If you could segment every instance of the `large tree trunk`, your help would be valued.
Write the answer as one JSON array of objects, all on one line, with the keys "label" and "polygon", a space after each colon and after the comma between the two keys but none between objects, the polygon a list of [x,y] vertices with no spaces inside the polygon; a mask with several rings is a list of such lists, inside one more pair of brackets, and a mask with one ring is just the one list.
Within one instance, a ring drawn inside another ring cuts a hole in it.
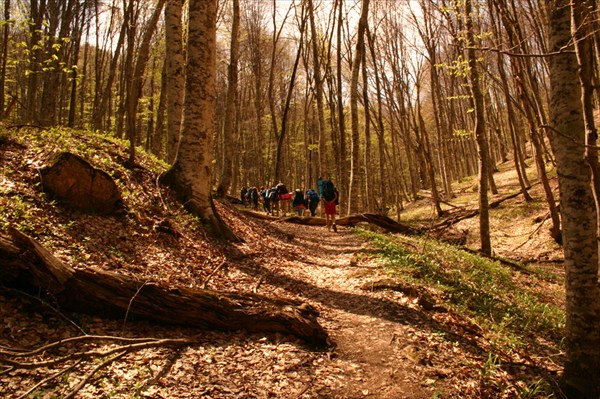
[{"label": "large tree trunk", "polygon": [[549,18],[549,37],[550,51],[555,53],[549,57],[551,126],[548,134],[552,148],[556,157],[562,219],[566,277],[566,329],[565,348],[566,360],[562,378],[563,390],[569,398],[582,398],[597,399],[600,395],[600,288],[598,284],[598,247],[596,206],[594,200],[590,167],[585,158],[585,129],[581,103],[581,90],[576,78],[578,67],[574,52],[564,50],[572,48],[570,0],[547,0]]},{"label": "large tree trunk", "polygon": [[237,294],[185,288],[165,288],[153,283],[143,283],[131,277],[94,269],[74,269],[65,265],[35,240],[18,231],[13,229],[10,237],[0,235],[0,257],[4,260],[0,272],[0,282],[5,285],[46,290],[62,309],[102,316],[124,318],[128,317],[204,329],[239,330],[243,329],[252,332],[279,332],[294,335],[317,347],[326,347],[327,335],[316,319],[317,311],[307,304],[298,301],[267,297],[254,294]]},{"label": "large tree trunk", "polygon": [[166,50],[165,50],[167,102],[167,140],[166,159],[168,163],[172,164],[175,158],[180,137],[185,84],[185,64],[183,50],[182,22],[183,0],[167,0],[164,13],[165,23],[165,38]]},{"label": "large tree trunk", "polygon": [[592,13],[596,9],[595,0],[581,0],[572,4],[572,29],[575,39],[575,46],[579,68],[579,78],[581,87],[583,112],[586,134],[586,159],[590,166],[592,173],[592,184],[596,205],[597,213],[600,209],[600,168],[597,145],[598,135],[594,117],[594,66],[593,35],[593,23],[596,13]]},{"label": "large tree trunk", "polygon": [[215,210],[211,195],[211,179],[213,155],[213,138],[215,125],[216,85],[216,34],[217,0],[189,1],[188,47],[185,86],[185,99],[181,137],[176,158],[171,168],[162,176],[161,181],[175,190],[180,201],[184,203],[188,210],[198,216],[215,230],[215,234],[229,240],[238,240],[225,225]]}]

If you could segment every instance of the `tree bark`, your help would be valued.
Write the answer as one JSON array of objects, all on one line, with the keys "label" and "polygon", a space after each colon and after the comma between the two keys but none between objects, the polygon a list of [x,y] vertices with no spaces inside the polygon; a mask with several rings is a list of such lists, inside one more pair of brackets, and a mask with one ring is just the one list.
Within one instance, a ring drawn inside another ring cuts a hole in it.
[{"label": "tree bark", "polygon": [[228,68],[228,81],[226,102],[225,117],[222,131],[224,144],[223,149],[223,168],[216,194],[222,197],[229,193],[233,172],[233,156],[234,144],[233,140],[234,134],[234,126],[236,110],[236,104],[238,80],[238,66],[239,38],[240,13],[239,0],[233,0],[232,30],[231,34],[230,53],[230,60]]},{"label": "tree bark", "polygon": [[350,181],[347,200],[348,206],[348,213],[354,213],[358,210],[359,196],[360,152],[360,141],[359,126],[358,103],[359,96],[358,87],[359,74],[361,69],[361,65],[365,48],[365,34],[368,23],[369,0],[362,0],[361,12],[358,27],[356,48],[352,65],[352,72],[350,88],[351,128],[351,152]]},{"label": "tree bark", "polygon": [[131,277],[90,268],[74,269],[64,264],[35,240],[14,229],[9,237],[0,235],[0,255],[4,261],[0,273],[0,281],[9,286],[47,290],[63,309],[83,313],[124,319],[128,317],[153,321],[161,323],[206,329],[231,330],[246,330],[252,332],[277,332],[294,335],[317,347],[325,347],[327,343],[327,334],[317,321],[318,312],[309,305],[300,301],[268,297],[249,293],[239,294],[181,287],[175,288],[166,288],[154,283],[143,283]]},{"label": "tree bark", "polygon": [[489,157],[488,142],[485,130],[485,120],[483,94],[480,87],[476,56],[474,47],[474,35],[472,15],[473,14],[471,0],[465,0],[465,7],[466,31],[468,49],[467,49],[469,69],[469,77],[472,95],[475,107],[475,134],[477,143],[479,160],[479,208],[481,251],[487,255],[491,255],[492,248],[491,247],[488,191]]},{"label": "tree bark", "polygon": [[186,67],[185,98],[181,137],[176,158],[172,166],[161,178],[161,182],[173,188],[188,210],[198,216],[213,228],[216,235],[229,240],[238,240],[227,227],[216,212],[211,195],[212,188],[211,183],[212,163],[214,155],[212,145],[215,126],[216,84],[216,34],[217,0],[189,1],[188,51]]},{"label": "tree bark", "polygon": [[566,358],[562,378],[563,392],[570,398],[597,399],[600,395],[600,312],[600,288],[598,284],[598,257],[597,214],[592,187],[592,178],[589,165],[585,160],[585,128],[581,103],[581,91],[577,78],[577,60],[572,47],[570,0],[548,0],[546,4],[549,20],[549,51],[557,53],[548,58],[550,82],[550,122],[549,133],[550,143],[556,157],[563,228],[563,245],[565,254],[566,288],[566,323],[565,352]]},{"label": "tree bark", "polygon": [[[130,142],[128,164],[133,165],[135,162],[135,147],[137,143],[137,110],[140,97],[141,97],[143,84],[143,74],[150,56],[150,43],[166,0],[158,0],[153,14],[148,23],[140,44],[137,57],[131,78],[128,82],[126,113],[127,113],[127,129]],[[136,29],[133,29],[130,34],[134,33]],[[130,46],[134,42],[130,40]]]},{"label": "tree bark", "polygon": [[[6,89],[5,85],[6,81],[6,70],[8,54],[9,41],[10,25],[7,23],[5,23],[2,30],[2,51],[0,63],[0,116],[4,113],[5,108],[6,96]],[[4,0],[4,20],[9,22],[10,18],[10,14],[11,4],[10,0]]]},{"label": "tree bark", "polygon": [[183,8],[183,0],[167,0],[164,13],[165,15],[165,39],[166,51],[165,49],[167,104],[167,139],[166,160],[170,165],[174,162],[181,133],[181,126],[183,107],[185,88],[185,63],[183,49],[182,18]]}]

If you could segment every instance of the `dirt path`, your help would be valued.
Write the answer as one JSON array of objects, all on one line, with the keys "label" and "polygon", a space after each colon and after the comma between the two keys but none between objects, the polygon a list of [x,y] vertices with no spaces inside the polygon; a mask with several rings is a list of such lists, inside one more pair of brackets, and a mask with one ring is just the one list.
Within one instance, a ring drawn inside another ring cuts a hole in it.
[{"label": "dirt path", "polygon": [[419,352],[422,345],[415,323],[422,323],[422,316],[413,308],[408,306],[407,299],[397,294],[369,292],[359,287],[366,282],[384,277],[384,273],[369,253],[366,240],[341,227],[338,233],[328,232],[324,227],[311,227],[282,223],[277,226],[294,238],[293,242],[306,250],[293,266],[293,278],[307,283],[297,291],[320,310],[323,324],[330,334],[337,347],[332,353],[333,364],[342,372],[344,382],[337,392],[331,392],[333,397],[348,398],[430,398],[435,391],[432,386],[436,380],[426,377],[423,368],[427,362]]}]

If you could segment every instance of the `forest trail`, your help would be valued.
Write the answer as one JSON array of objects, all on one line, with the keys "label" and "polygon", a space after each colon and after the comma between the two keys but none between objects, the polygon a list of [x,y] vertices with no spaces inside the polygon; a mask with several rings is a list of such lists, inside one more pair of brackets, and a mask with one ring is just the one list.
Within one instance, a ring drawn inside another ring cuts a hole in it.
[{"label": "forest trail", "polygon": [[414,365],[422,360],[415,352],[415,342],[419,336],[412,321],[421,319],[416,312],[402,303],[406,298],[391,299],[386,293],[364,291],[359,287],[367,281],[385,277],[385,273],[369,253],[367,241],[345,228],[340,227],[337,232],[328,232],[325,227],[303,226],[278,222],[277,227],[293,238],[294,243],[305,249],[305,253],[287,271],[295,280],[306,282],[303,286],[295,288],[296,293],[319,309],[321,316],[320,320],[330,335],[335,347],[331,354],[331,359],[342,372],[343,383],[333,397],[348,398],[431,398],[433,392],[425,386],[434,382],[423,375],[421,369],[423,365]]}]

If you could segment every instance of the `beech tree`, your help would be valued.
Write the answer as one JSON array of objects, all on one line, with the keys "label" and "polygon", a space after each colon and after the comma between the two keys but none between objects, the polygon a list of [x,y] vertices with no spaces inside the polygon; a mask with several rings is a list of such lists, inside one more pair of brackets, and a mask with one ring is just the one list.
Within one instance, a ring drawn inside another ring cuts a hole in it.
[{"label": "beech tree", "polygon": [[569,398],[597,399],[600,395],[600,287],[598,283],[598,253],[597,214],[592,187],[591,169],[586,160],[586,142],[584,120],[582,110],[580,86],[576,78],[578,66],[574,52],[571,31],[571,7],[574,3],[568,0],[547,0],[549,28],[549,49],[552,54],[548,57],[550,84],[550,124],[548,134],[556,159],[560,194],[566,278],[566,325],[565,348],[566,359],[562,378],[563,390]]},{"label": "beech tree", "polygon": [[212,199],[211,175],[213,156],[213,137],[215,126],[216,72],[216,34],[217,0],[191,0],[189,4],[189,16],[185,87],[185,96],[181,136],[176,157],[173,165],[162,177],[161,181],[175,190],[179,199],[185,204],[186,208],[214,228],[217,234],[230,240],[235,238],[221,220],[216,211]]},{"label": "beech tree", "polygon": [[185,84],[185,63],[183,51],[182,18],[183,4],[183,0],[167,0],[164,13],[165,23],[165,60],[166,68],[165,75],[166,85],[165,83],[167,102],[167,124],[166,157],[167,162],[171,163],[174,161],[180,136]]},{"label": "beech tree", "polygon": [[489,218],[488,182],[489,174],[489,156],[488,141],[486,136],[483,94],[480,87],[478,67],[474,46],[475,46],[473,24],[473,12],[471,0],[465,0],[465,19],[466,29],[467,55],[469,70],[469,76],[471,92],[473,99],[475,111],[475,126],[474,130],[478,148],[479,166],[479,208],[481,251],[487,255],[491,255],[491,246]]}]

